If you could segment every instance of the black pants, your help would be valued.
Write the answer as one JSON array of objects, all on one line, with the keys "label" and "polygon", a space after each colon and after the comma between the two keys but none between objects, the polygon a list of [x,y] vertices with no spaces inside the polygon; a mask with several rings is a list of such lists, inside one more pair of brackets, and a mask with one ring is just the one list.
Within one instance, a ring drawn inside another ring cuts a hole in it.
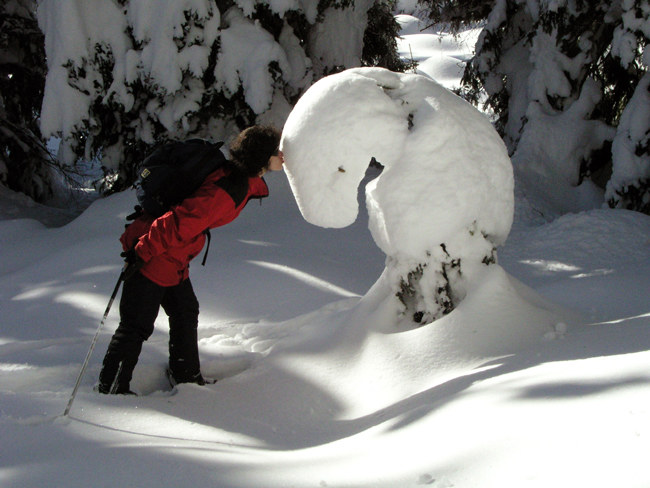
[{"label": "black pants", "polygon": [[134,276],[125,281],[120,303],[120,323],[107,349],[99,379],[99,391],[103,393],[129,393],[131,378],[144,342],[150,337],[154,330],[154,323],[161,306],[169,318],[169,366],[176,383],[195,382],[201,378],[197,339],[199,304],[189,279],[185,280],[178,285],[170,287],[162,287],[137,272]]}]

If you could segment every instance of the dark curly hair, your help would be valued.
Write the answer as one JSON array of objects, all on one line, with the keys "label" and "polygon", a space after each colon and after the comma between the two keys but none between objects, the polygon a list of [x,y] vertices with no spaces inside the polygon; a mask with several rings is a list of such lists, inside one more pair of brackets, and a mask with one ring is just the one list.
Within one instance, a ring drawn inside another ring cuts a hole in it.
[{"label": "dark curly hair", "polygon": [[273,127],[267,126],[256,125],[246,129],[239,134],[232,142],[229,149],[231,159],[236,168],[250,177],[259,175],[261,171],[267,167],[271,156],[277,154],[280,142],[281,132]]}]

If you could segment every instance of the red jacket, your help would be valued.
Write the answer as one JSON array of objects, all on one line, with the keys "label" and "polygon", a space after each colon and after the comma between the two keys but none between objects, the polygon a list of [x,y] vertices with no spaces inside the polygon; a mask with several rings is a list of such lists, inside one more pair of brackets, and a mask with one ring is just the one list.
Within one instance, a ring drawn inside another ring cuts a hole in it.
[{"label": "red jacket", "polygon": [[224,225],[234,220],[241,212],[250,198],[260,198],[268,196],[268,187],[261,177],[248,178],[248,189],[243,199],[236,203],[234,197],[219,184],[219,180],[228,175],[229,170],[222,168],[210,174],[198,190],[192,195],[166,213],[156,219],[144,214],[127,227],[120,240],[125,251],[134,247],[137,254],[145,262],[140,272],[152,281],[162,286],[175,286],[189,277],[189,262],[200,253],[205,243],[206,238],[204,231]]}]

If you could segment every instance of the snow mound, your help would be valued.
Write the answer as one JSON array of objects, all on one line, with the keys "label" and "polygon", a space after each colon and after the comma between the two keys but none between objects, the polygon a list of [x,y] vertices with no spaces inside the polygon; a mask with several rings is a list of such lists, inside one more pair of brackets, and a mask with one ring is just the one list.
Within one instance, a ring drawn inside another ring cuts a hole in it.
[{"label": "snow mound", "polygon": [[315,83],[297,103],[284,128],[282,146],[286,161],[286,170],[294,194],[305,219],[314,224],[325,227],[344,227],[356,220],[358,208],[356,191],[373,156],[386,169],[367,193],[374,239],[388,255],[399,251],[418,256],[427,251],[432,242],[443,242],[474,222],[499,245],[507,237],[512,221],[514,199],[512,169],[505,147],[485,116],[434,81],[420,75],[400,74],[377,68],[358,68],[327,77]]},{"label": "snow mound", "polygon": [[[442,384],[451,379],[474,373],[502,358],[520,352],[545,341],[560,338],[567,332],[567,322],[573,323],[576,318],[541,298],[526,286],[509,276],[498,265],[485,269],[474,290],[456,310],[429,326],[396,332],[392,318],[395,314],[394,301],[386,298],[389,285],[383,277],[361,301],[341,311],[329,312],[325,310],[315,317],[304,319],[306,325],[292,342],[275,346],[265,361],[300,373],[303,380],[313,382],[331,394],[335,391],[342,418],[356,418],[389,406],[420,392]],[[321,357],[327,360],[316,360],[315,356]]]},{"label": "snow mound", "polygon": [[[494,262],[494,249],[505,241],[511,227],[514,210],[513,175],[512,166],[503,142],[486,117],[469,104],[429,78],[421,75],[395,73],[381,68],[357,68],[323,78],[311,87],[298,102],[285,124],[281,146],[285,156],[287,174],[302,215],[309,222],[324,227],[346,227],[356,220],[358,211],[357,190],[373,158],[385,167],[382,174],[367,186],[366,197],[372,237],[387,256],[393,289],[391,295],[407,289],[411,296],[405,306],[416,322],[431,321],[463,299],[477,264]],[[447,268],[455,268],[456,278],[451,278]]]}]

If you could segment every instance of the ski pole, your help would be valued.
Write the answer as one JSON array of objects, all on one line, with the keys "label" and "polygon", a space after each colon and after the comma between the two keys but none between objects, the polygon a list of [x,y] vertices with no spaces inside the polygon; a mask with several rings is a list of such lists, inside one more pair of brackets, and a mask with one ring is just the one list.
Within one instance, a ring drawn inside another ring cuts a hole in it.
[{"label": "ski pole", "polygon": [[99,333],[103,326],[107,318],[122,281],[124,281],[127,264],[123,267],[108,303],[102,319],[97,329],[77,378],[74,388],[70,397],[66,408],[63,414],[63,417],[68,416],[81,382],[82,377],[89,362],[89,360],[95,347]]}]

